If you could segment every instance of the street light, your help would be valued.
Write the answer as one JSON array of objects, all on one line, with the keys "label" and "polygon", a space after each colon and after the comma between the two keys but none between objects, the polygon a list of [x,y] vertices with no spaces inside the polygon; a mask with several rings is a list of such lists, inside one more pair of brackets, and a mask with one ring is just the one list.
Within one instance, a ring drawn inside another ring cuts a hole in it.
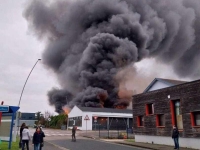
[{"label": "street light", "polygon": [[23,93],[25,87],[30,75],[38,62],[39,61],[42,59],[38,59],[33,67],[30,72],[26,80],[21,93],[20,98],[18,105],[19,106],[20,106],[21,100]]},{"label": "street light", "polygon": [[[26,80],[22,90],[18,104],[18,106],[20,106],[21,100],[23,93],[25,87],[30,75],[31,75],[32,72],[36,65],[41,59],[38,59],[32,68]],[[17,111],[16,116],[16,120],[14,130],[14,141],[16,141],[16,137],[17,133],[15,132],[17,132],[17,128],[18,124],[19,113]]]}]

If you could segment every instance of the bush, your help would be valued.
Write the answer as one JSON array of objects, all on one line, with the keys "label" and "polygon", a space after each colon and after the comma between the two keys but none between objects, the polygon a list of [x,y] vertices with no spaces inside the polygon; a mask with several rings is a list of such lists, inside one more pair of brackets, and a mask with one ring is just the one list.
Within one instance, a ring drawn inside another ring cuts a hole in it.
[{"label": "bush", "polygon": [[51,120],[49,124],[51,128],[60,129],[62,125],[67,125],[67,120],[68,116],[65,114],[61,114],[56,116],[51,117]]}]

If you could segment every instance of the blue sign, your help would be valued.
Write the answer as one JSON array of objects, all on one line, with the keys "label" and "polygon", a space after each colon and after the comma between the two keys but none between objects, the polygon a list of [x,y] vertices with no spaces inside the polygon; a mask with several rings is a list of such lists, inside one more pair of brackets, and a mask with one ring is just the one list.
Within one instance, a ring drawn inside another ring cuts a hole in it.
[{"label": "blue sign", "polygon": [[0,112],[9,112],[9,106],[0,105]]}]

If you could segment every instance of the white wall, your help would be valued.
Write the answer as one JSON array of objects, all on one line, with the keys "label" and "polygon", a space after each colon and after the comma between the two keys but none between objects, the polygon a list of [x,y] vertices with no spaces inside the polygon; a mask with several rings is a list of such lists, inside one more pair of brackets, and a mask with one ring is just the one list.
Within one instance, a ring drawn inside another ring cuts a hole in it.
[{"label": "white wall", "polygon": [[[174,142],[172,138],[171,137],[155,136],[139,135],[135,135],[135,141],[138,142],[151,143],[153,142],[155,144],[170,145],[173,146],[174,144]],[[200,139],[194,138],[179,138],[179,143],[180,147],[184,147],[198,149],[200,150]]]},{"label": "white wall", "polygon": [[87,114],[90,120],[87,120],[87,130],[92,130],[92,119],[94,116],[103,117],[115,117],[128,118],[132,118],[132,114],[120,113],[114,113],[98,112],[82,112],[82,110],[81,110],[76,106],[74,106],[74,107],[68,115],[69,118],[73,117],[82,116],[82,127],[78,127],[78,129],[82,130],[86,130],[86,121],[84,119]]},{"label": "white wall", "polygon": [[92,130],[92,122],[93,112],[83,112],[82,123],[82,130],[86,130],[86,120],[84,120],[84,119],[87,114],[90,120],[87,120],[87,130]]},{"label": "white wall", "polygon": [[164,88],[169,87],[171,86],[167,84],[159,81],[155,81],[157,82],[153,84],[153,86],[147,91],[152,91]]}]

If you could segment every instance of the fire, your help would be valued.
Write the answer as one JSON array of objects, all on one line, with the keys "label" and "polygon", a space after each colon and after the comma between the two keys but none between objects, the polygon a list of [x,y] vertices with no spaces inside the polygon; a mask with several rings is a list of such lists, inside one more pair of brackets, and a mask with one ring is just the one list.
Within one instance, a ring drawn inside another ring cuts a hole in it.
[{"label": "fire", "polygon": [[128,106],[121,105],[117,105],[116,104],[115,109],[126,109],[127,107]]},{"label": "fire", "polygon": [[63,106],[62,108],[64,112],[64,113],[68,115],[71,110],[68,106]]},{"label": "fire", "polygon": [[108,96],[107,92],[100,92],[102,93],[98,93],[97,98],[99,99],[101,106],[102,109],[104,107],[104,103],[106,100]]}]

